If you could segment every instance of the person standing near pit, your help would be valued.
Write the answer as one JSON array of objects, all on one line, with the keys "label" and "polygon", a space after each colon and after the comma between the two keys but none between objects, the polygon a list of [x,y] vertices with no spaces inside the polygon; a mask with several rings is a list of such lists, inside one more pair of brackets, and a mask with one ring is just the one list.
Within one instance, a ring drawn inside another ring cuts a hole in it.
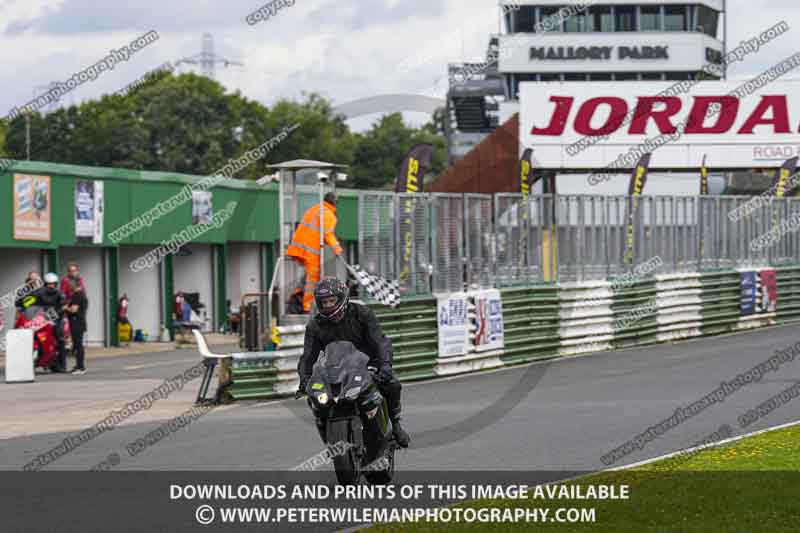
[{"label": "person standing near pit", "polygon": [[323,208],[322,215],[324,241],[338,257],[344,252],[335,234],[335,229],[337,224],[336,209],[336,195],[332,192],[328,192],[324,197],[323,206],[316,204],[307,210],[296,227],[292,240],[287,250],[287,256],[303,266],[306,274],[306,278],[303,292],[303,313],[309,313],[314,299],[314,292],[321,278],[322,267],[321,262],[320,223],[320,209]]},{"label": "person standing near pit", "polygon": [[70,262],[68,265],[67,274],[68,275],[61,279],[60,290],[65,297],[68,303],[71,299],[73,288],[77,283],[80,287],[86,295],[86,288],[84,280],[80,274],[79,265],[75,262]]},{"label": "person standing near pit", "polygon": [[70,328],[70,334],[72,341],[73,351],[76,358],[76,366],[71,370],[72,375],[82,375],[86,373],[85,362],[85,353],[83,340],[87,329],[86,314],[88,303],[85,292],[78,282],[72,286],[72,293],[66,309]]}]

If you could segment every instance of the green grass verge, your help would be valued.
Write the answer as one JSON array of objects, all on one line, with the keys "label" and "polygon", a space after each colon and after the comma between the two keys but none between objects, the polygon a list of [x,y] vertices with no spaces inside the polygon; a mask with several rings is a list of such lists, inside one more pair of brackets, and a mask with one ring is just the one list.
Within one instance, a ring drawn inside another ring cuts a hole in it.
[{"label": "green grass verge", "polygon": [[800,531],[800,425],[758,435],[717,448],[708,449],[626,470],[587,475],[564,485],[629,485],[629,500],[477,500],[461,503],[455,507],[490,508],[530,508],[549,509],[551,518],[559,507],[595,510],[595,523],[535,523],[459,524],[411,523],[374,526],[367,531],[391,532],[489,531],[494,532],[521,531],[614,532],[649,533],[678,531],[692,533],[721,532],[762,532],[779,533]]}]

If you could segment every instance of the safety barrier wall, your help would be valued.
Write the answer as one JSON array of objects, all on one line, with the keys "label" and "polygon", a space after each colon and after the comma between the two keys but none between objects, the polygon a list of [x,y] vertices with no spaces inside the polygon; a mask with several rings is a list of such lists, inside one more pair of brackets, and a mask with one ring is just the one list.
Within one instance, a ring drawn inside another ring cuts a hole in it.
[{"label": "safety barrier wall", "polygon": [[[394,368],[401,380],[406,381],[432,378],[436,377],[437,337],[436,300],[430,297],[406,298],[398,308],[392,309],[372,304],[384,332],[392,341],[394,352]],[[305,325],[287,325],[276,327],[277,345],[275,351],[267,352],[234,354],[231,366],[231,385],[228,390],[229,397],[234,400],[247,399],[265,399],[288,396],[294,392],[298,386],[297,365],[303,350]]]},{"label": "safety barrier wall", "polygon": [[[476,307],[478,295],[489,291],[457,293],[467,301],[467,320],[464,331],[467,344],[463,353],[451,356],[439,353],[440,311],[436,308],[453,293],[407,299],[396,309],[372,305],[381,324],[394,346],[394,368],[404,382],[489,370],[523,363],[673,341],[800,321],[800,266],[776,268],[761,267],[656,275],[647,278],[546,284],[497,290],[502,307],[502,346],[478,346],[478,321],[486,327],[486,318]],[[297,387],[296,365],[302,351],[303,325],[279,327],[280,342],[277,351],[260,354],[243,354],[234,357],[230,395],[235,399],[280,397],[292,393]],[[768,291],[761,279],[761,273],[773,271],[776,275],[777,307],[773,310],[764,302]],[[749,314],[743,314],[743,278],[747,271],[755,280],[752,299],[756,305]]]},{"label": "safety barrier wall", "polygon": [[777,282],[779,298],[776,315],[776,322],[779,324],[800,320],[800,266],[777,267]]},{"label": "safety barrier wall", "polygon": [[436,377],[435,367],[438,350],[436,299],[429,297],[405,300],[399,307],[392,309],[376,305],[373,306],[384,333],[391,339],[394,351],[393,367],[401,380],[409,381]]},{"label": "safety barrier wall", "polygon": [[558,336],[560,321],[560,313],[558,287],[554,285],[539,285],[526,288],[515,288],[501,290],[504,324],[504,349],[501,358],[504,364],[513,364],[554,357],[558,356],[559,347]]},{"label": "safety barrier wall", "polygon": [[276,351],[266,352],[234,353],[230,371],[232,384],[227,391],[231,399],[266,399],[287,396],[297,389],[297,365],[303,350],[305,325],[285,325],[276,328],[278,344]]}]

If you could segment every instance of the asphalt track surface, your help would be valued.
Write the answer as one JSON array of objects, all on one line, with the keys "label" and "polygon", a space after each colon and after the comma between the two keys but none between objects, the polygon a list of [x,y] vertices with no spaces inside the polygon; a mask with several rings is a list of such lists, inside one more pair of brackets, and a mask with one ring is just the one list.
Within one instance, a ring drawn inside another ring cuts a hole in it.
[{"label": "asphalt track surface", "polygon": [[[398,453],[398,470],[494,470],[585,471],[605,468],[601,456],[674,413],[677,407],[686,407],[774,354],[800,341],[800,332],[796,326],[782,326],[716,337],[570,358],[432,382],[409,384],[403,390],[405,425],[412,436],[412,448]],[[164,402],[161,418],[136,414],[113,431],[104,433],[48,466],[46,470],[86,470],[114,452],[122,456],[117,470],[288,470],[322,450],[304,401],[245,402],[217,408],[132,458],[125,453],[126,445],[159,426],[166,419],[190,408],[199,380]],[[735,436],[799,419],[800,399],[793,400],[742,430],[736,418],[784,389],[800,381],[800,356],[786,363],[670,430],[613,465],[618,466],[689,447],[727,423]],[[147,357],[138,356],[97,361],[80,383],[83,390],[122,387],[123,383],[141,383],[140,393],[193,365],[194,353],[185,351]],[[45,452],[74,431],[40,432],[0,439],[0,469],[17,470],[40,453]],[[59,400],[77,402],[75,376],[42,376],[36,385],[50,385],[50,395],[72,395]],[[0,398],[4,402],[0,423],[8,423],[23,410],[15,407],[16,385],[0,385]],[[121,408],[119,397],[103,406],[107,410]],[[76,424],[76,432],[89,425]]]}]

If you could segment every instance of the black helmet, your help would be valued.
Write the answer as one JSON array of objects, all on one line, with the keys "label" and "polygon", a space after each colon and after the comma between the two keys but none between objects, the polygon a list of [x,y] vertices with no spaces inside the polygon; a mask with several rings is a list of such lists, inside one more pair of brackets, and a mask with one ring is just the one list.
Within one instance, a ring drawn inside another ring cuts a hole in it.
[{"label": "black helmet", "polygon": [[[318,312],[323,319],[331,320],[335,321],[339,320],[346,310],[349,299],[349,290],[346,284],[340,280],[334,277],[327,277],[320,281],[315,290],[314,295]],[[330,306],[326,309],[322,304],[322,299],[327,299],[335,296],[336,300],[335,306]]]}]

